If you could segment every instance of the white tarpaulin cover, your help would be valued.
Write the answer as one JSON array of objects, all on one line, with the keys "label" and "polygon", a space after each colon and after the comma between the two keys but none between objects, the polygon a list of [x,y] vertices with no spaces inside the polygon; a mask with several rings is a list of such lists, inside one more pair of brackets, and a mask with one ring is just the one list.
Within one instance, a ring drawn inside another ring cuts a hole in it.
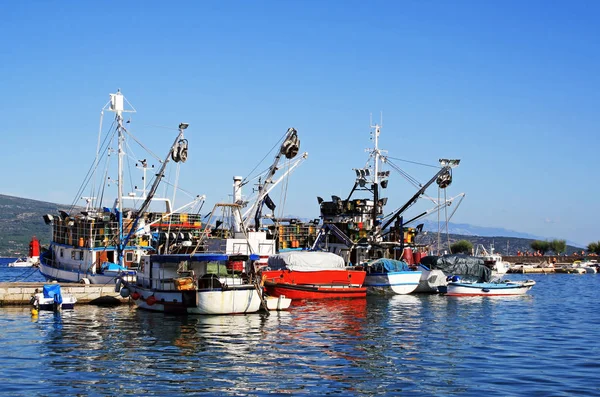
[{"label": "white tarpaulin cover", "polygon": [[271,269],[276,270],[286,269],[294,271],[338,270],[345,270],[345,264],[343,258],[333,253],[328,252],[306,251],[289,251],[270,256],[268,259],[268,265]]}]

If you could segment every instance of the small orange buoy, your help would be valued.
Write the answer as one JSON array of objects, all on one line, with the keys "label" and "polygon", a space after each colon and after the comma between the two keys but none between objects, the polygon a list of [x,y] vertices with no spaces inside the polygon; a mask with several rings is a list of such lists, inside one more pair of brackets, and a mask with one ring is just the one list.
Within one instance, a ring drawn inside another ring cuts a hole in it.
[{"label": "small orange buoy", "polygon": [[136,291],[137,292],[134,292],[130,295],[133,300],[137,300],[139,299],[141,295]]},{"label": "small orange buoy", "polygon": [[146,299],[146,303],[150,306],[154,305],[156,303],[157,299],[152,295],[150,296]]}]

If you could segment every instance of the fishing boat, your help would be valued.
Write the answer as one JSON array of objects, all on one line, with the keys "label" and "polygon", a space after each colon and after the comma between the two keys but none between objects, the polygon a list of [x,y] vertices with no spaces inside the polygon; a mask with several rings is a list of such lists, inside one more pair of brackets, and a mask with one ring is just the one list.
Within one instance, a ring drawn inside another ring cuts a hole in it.
[{"label": "fishing boat", "polygon": [[[380,293],[407,294],[412,292],[418,287],[422,272],[413,266],[409,270],[405,265],[414,265],[413,249],[421,249],[411,239],[422,230],[422,224],[414,228],[406,227],[411,223],[449,204],[461,195],[442,202],[434,200],[435,204],[434,208],[404,222],[403,213],[425,194],[426,189],[435,182],[441,190],[447,188],[452,182],[451,170],[459,164],[459,160],[440,159],[440,168],[430,180],[423,184],[417,184],[418,190],[403,207],[384,217],[384,208],[388,200],[381,195],[388,185],[390,170],[382,170],[385,164],[399,171],[402,176],[407,174],[398,168],[378,145],[381,128],[380,124],[371,125],[371,133],[375,148],[369,149],[369,157],[365,166],[354,170],[356,174],[355,182],[346,200],[334,195],[331,201],[326,201],[319,197],[320,212],[323,223],[312,248],[336,253],[343,258],[348,266],[360,266],[366,270],[365,285],[370,293]],[[363,197],[353,198],[356,192],[366,192]]]},{"label": "fishing boat", "polygon": [[[148,255],[142,257],[141,266],[134,282],[124,282],[120,292],[121,296],[131,298],[139,308],[158,312],[189,314],[232,314],[255,313],[262,309],[269,311],[269,306],[263,298],[258,280],[252,277],[251,272],[254,262],[259,259],[259,255],[231,255],[220,253],[202,253],[187,254]],[[271,302],[271,307],[282,310],[289,306],[290,300],[279,300],[279,302]],[[231,262],[241,262],[244,270],[240,273],[231,270]]]},{"label": "fishing boat", "polygon": [[490,268],[495,275],[503,275],[507,273],[510,268],[510,263],[503,261],[502,256],[494,251],[494,246],[492,245],[489,251],[481,244],[478,244],[474,256],[482,258],[484,260],[484,264]]},{"label": "fishing boat", "polygon": [[268,257],[268,268],[261,270],[262,278],[266,292],[273,297],[284,296],[293,299],[317,299],[340,298],[365,298],[367,289],[363,285],[366,274],[364,270],[347,269],[343,258],[330,252],[304,251],[287,251]]},{"label": "fishing boat", "polygon": [[29,244],[29,253],[27,257],[23,258],[18,258],[13,262],[10,263],[6,266],[11,267],[35,267],[39,266],[40,246],[39,241],[34,235]]},{"label": "fishing boat", "polygon": [[60,284],[48,284],[43,286],[43,292],[38,292],[32,296],[31,302],[35,310],[48,310],[57,311],[73,309],[77,299],[71,294],[62,294]]},{"label": "fishing boat", "polygon": [[365,266],[367,272],[364,286],[368,288],[369,292],[373,294],[381,294],[392,293],[400,295],[409,294],[415,291],[419,285],[422,274],[421,271],[412,270],[406,262],[392,259],[386,259],[382,258],[366,263]]},{"label": "fishing boat", "polygon": [[440,291],[449,296],[502,296],[521,295],[525,294],[535,285],[535,281],[531,280],[521,281],[516,281],[502,280],[490,282],[470,282],[461,280],[459,276],[453,276],[445,288],[440,288]]},{"label": "fishing boat", "polygon": [[[136,166],[142,173],[142,188],[135,187],[135,191],[124,195],[125,177],[124,159],[131,158],[133,142],[140,142],[129,129],[130,121],[124,122],[124,114],[136,112],[119,90],[116,94],[110,94],[110,100],[102,110],[98,140],[98,149],[91,168],[78,194],[87,186],[91,189],[90,196],[80,198],[85,200],[85,208],[72,205],[68,211],[59,211],[59,215],[48,214],[44,216],[45,223],[52,226],[52,240],[48,249],[40,257],[40,273],[49,280],[90,284],[111,284],[120,278],[130,281],[134,280],[142,256],[151,253],[162,253],[174,244],[190,244],[200,233],[200,215],[191,211],[192,207],[203,203],[204,196],[198,196],[189,203],[173,211],[171,199],[156,197],[156,191],[165,174],[167,164],[171,161],[176,165],[187,160],[188,144],[183,131],[188,127],[188,123],[181,123],[178,128],[178,134],[165,159],[157,159],[162,162],[159,170],[154,170],[146,159],[137,161]],[[113,183],[109,175],[113,138],[116,137],[117,155],[117,196],[110,208],[103,201]],[[114,129],[110,129],[102,140],[102,120],[106,111],[115,113]],[[102,175],[98,169],[102,160],[107,160]],[[150,211],[151,205],[161,205],[162,211]],[[151,185],[146,178],[148,171],[154,176]],[[97,173],[101,179],[101,184],[96,181]]]}]

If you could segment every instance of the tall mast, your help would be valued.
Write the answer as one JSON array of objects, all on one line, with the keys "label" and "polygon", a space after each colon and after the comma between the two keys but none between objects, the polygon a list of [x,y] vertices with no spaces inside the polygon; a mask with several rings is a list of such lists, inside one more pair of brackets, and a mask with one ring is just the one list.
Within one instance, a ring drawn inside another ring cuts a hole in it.
[{"label": "tall mast", "polygon": [[125,98],[121,93],[119,88],[116,94],[110,94],[110,104],[109,111],[115,112],[116,116],[118,137],[118,188],[117,207],[116,209],[117,213],[119,233],[118,252],[118,261],[119,265],[123,266],[123,221],[122,217],[123,211],[123,180],[124,176],[123,167],[123,158],[125,154],[123,147],[124,137],[123,133],[125,129],[123,125],[123,117],[122,113],[127,112],[135,112],[135,110],[125,110],[124,107]]},{"label": "tall mast", "polygon": [[379,207],[379,162],[381,157],[381,153],[378,146],[378,140],[382,124],[373,124],[371,116],[370,128],[374,131],[371,132],[374,143],[374,147],[371,151],[374,161],[374,166],[373,171],[374,171],[372,188],[373,192],[373,199],[374,201],[372,213],[373,228],[375,232],[371,235],[378,236],[379,225],[377,223],[377,218]]}]

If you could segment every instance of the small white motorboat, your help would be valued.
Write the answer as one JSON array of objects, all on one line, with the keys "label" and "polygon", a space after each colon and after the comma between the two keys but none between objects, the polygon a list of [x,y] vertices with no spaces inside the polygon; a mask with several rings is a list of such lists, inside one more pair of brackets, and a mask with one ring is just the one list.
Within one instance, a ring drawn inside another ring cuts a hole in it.
[{"label": "small white motorboat", "polygon": [[531,280],[521,281],[515,281],[505,280],[489,282],[470,282],[461,280],[460,277],[454,276],[448,283],[446,287],[440,287],[440,291],[446,295],[451,296],[501,296],[522,295],[526,293],[535,285],[535,281]]},{"label": "small white motorboat", "polygon": [[588,273],[593,274],[597,273],[597,266],[598,264],[596,260],[585,260],[583,261],[577,261],[573,262],[573,268],[586,270],[585,271],[585,273]]},{"label": "small white motorboat", "polygon": [[277,311],[286,310],[288,309],[292,301],[292,299],[288,298],[285,297],[285,295],[281,295],[277,297],[271,296],[267,296],[265,299],[267,307],[269,310],[273,310]]},{"label": "small white motorboat", "polygon": [[19,258],[15,261],[6,265],[9,267],[23,267],[21,268],[38,266],[39,264],[39,257],[34,258],[30,257],[25,257],[27,258]]},{"label": "small white motorboat", "polygon": [[48,284],[43,286],[43,292],[39,292],[32,296],[31,302],[36,310],[46,310],[59,311],[67,309],[73,309],[77,299],[71,294],[62,294],[61,289],[59,284]]}]

